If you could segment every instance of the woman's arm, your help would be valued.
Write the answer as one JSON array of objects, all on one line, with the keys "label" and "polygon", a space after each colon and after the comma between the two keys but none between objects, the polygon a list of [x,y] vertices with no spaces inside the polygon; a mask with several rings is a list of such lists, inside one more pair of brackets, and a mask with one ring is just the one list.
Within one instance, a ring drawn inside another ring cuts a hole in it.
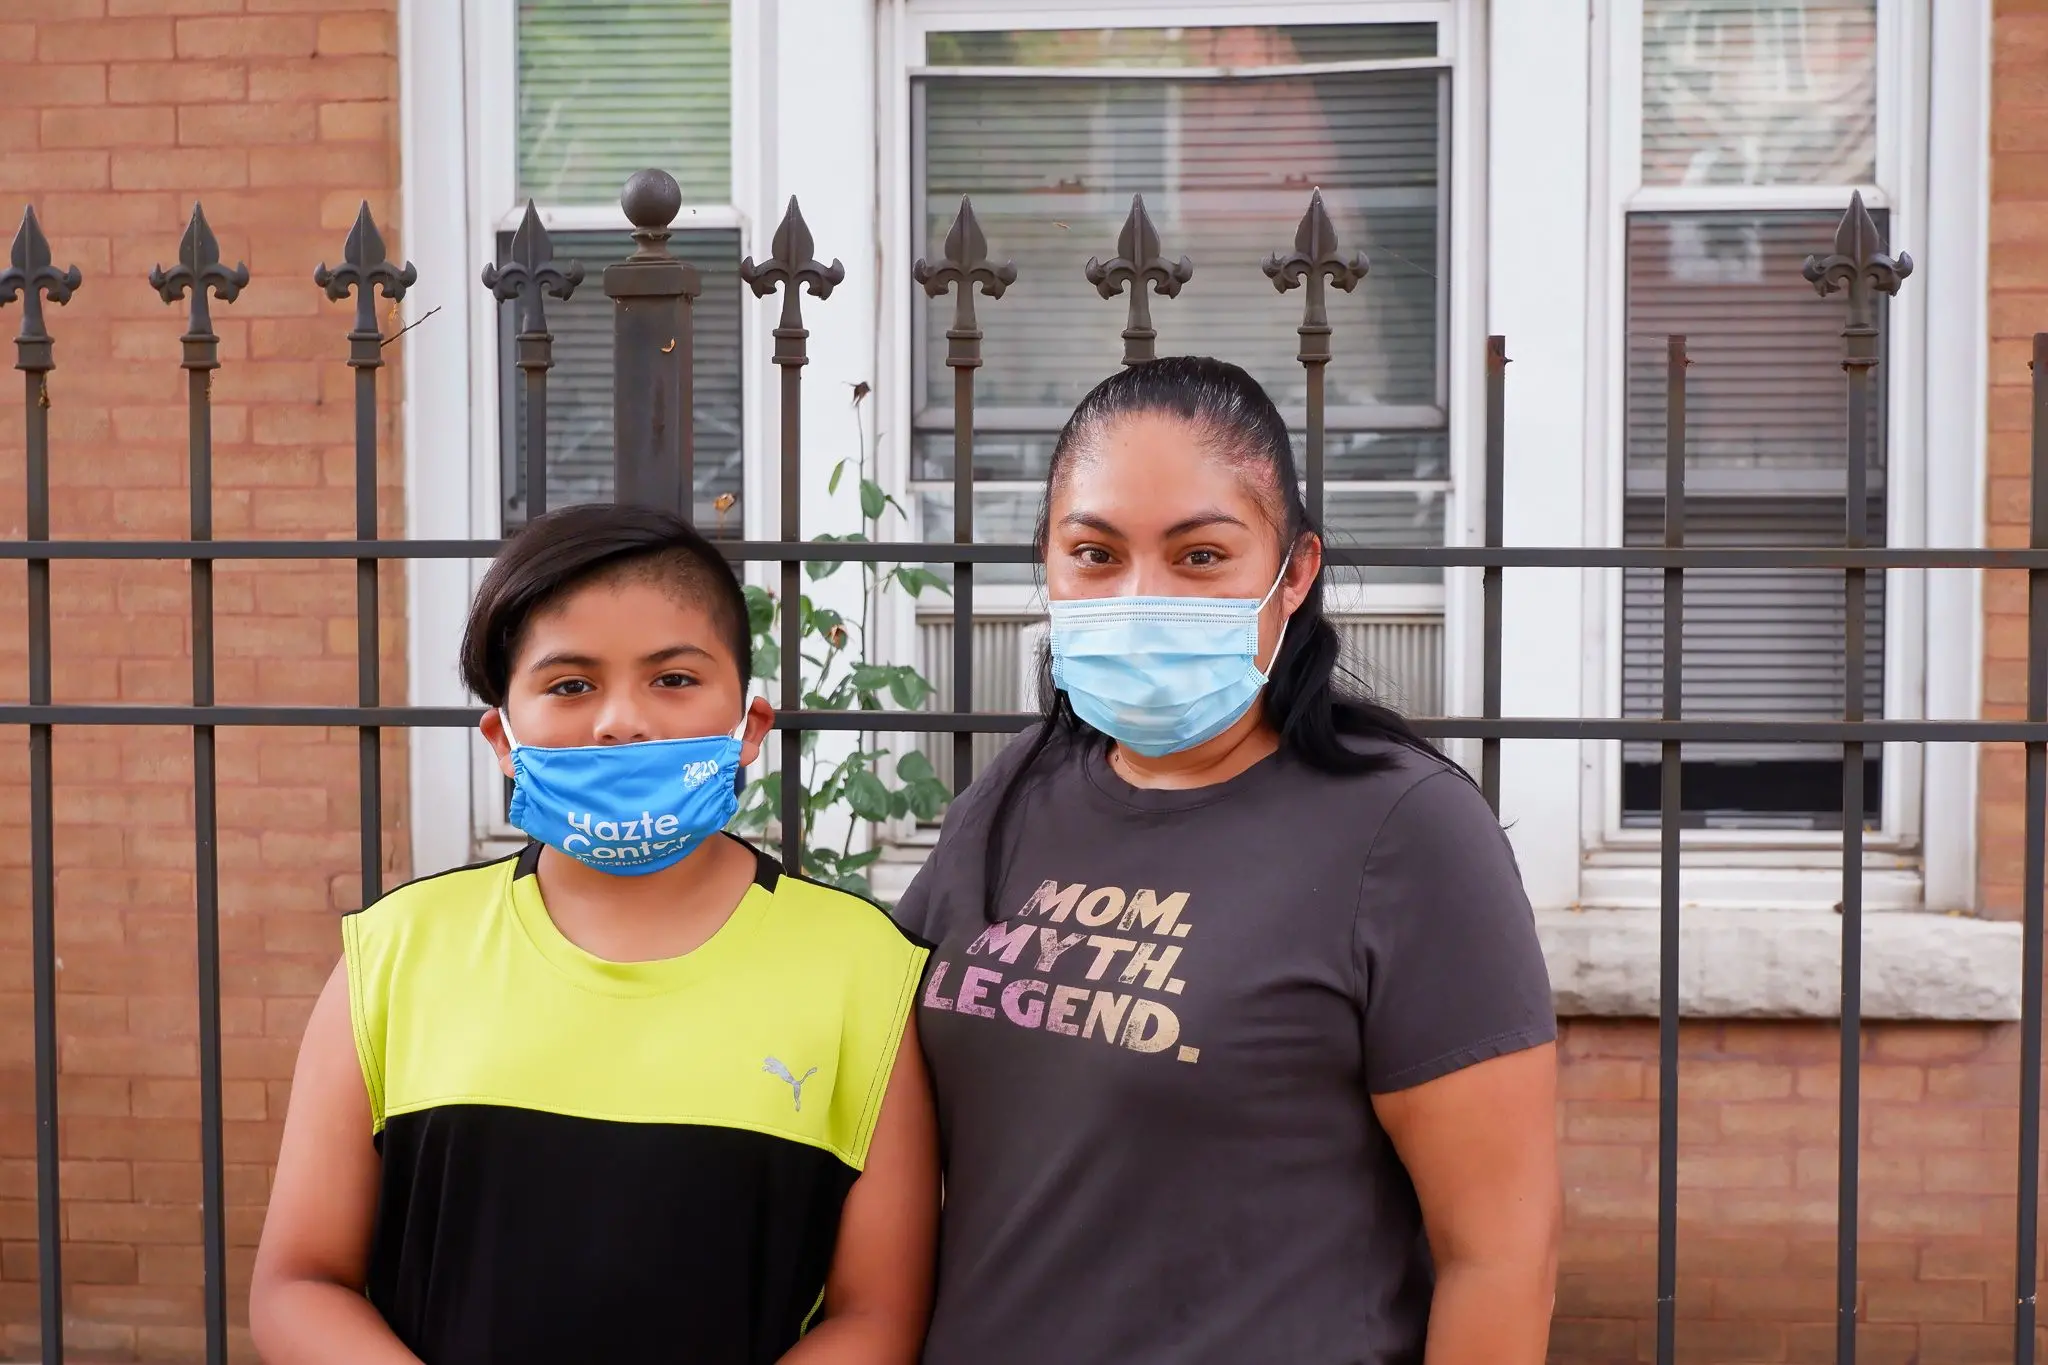
[{"label": "woman's arm", "polygon": [[1425,1357],[1426,1365],[1543,1365],[1554,1303],[1557,1250],[1562,1218],[1562,1193],[1556,1137],[1556,1046],[1547,1044],[1476,1064],[1412,1088],[1373,1096],[1375,1110],[1417,1189],[1436,1275]]},{"label": "woman's arm", "polygon": [[372,1119],[350,1021],[345,964],[336,967],[314,1008],[301,1046],[270,1201],[251,1282],[250,1324],[257,1349],[267,1365],[419,1365],[363,1295],[381,1165],[371,1140]]},{"label": "woman's arm", "polygon": [[914,1022],[906,1026],[864,1170],[847,1197],[825,1294],[823,1321],[782,1358],[782,1365],[915,1365],[928,1324],[938,1209],[939,1183],[935,1116]]}]

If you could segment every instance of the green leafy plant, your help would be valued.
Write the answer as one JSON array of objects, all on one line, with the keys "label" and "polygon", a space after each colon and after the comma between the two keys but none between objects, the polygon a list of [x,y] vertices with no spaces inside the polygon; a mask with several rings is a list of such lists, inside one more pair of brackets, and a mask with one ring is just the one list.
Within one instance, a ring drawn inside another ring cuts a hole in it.
[{"label": "green leafy plant", "polygon": [[[799,807],[805,844],[798,860],[779,848],[784,864],[799,867],[803,874],[864,896],[873,896],[868,870],[882,856],[879,845],[855,852],[854,840],[861,826],[914,816],[922,820],[937,818],[952,795],[923,753],[914,749],[898,755],[876,745],[872,734],[856,734],[853,750],[828,763],[819,751],[820,732],[811,731],[801,738]],[[926,591],[950,592],[944,580],[923,566],[855,564],[862,577],[857,618],[853,620],[803,594],[797,600],[802,705],[815,710],[879,712],[920,709],[934,689],[914,665],[879,662],[870,655],[871,625],[887,593],[903,592],[916,599]],[[874,541],[886,516],[908,520],[904,507],[873,478],[859,410],[869,391],[866,383],[854,386],[853,411],[858,453],[833,466],[827,492],[836,496],[849,473],[858,493],[862,530],[842,536],[822,535],[814,539],[823,544]],[[779,642],[783,604],[768,589],[746,586],[755,678],[777,683],[786,664]],[[733,826],[741,832],[763,836],[780,817],[785,774],[778,770],[748,784]],[[852,816],[837,847],[817,842],[817,829],[841,811]],[[804,573],[810,582],[826,581],[848,565],[840,561],[807,563]],[[877,732],[887,730],[887,721],[878,716]]]}]

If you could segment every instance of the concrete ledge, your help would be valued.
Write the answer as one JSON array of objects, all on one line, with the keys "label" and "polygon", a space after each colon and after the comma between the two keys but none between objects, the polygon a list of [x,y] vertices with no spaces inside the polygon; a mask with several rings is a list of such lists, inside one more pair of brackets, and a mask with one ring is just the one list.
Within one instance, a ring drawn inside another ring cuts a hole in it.
[{"label": "concrete ledge", "polygon": [[[1681,1013],[1700,1018],[1821,1019],[1840,1017],[1841,918],[1829,911],[1687,908],[1680,941]],[[1884,1020],[2011,1021],[2020,1017],[2021,925],[1923,912],[1872,912],[1864,915],[1863,1018]],[[1656,1017],[1659,1006],[1659,914],[1648,909],[1539,910],[1537,920],[1560,1016]]]}]

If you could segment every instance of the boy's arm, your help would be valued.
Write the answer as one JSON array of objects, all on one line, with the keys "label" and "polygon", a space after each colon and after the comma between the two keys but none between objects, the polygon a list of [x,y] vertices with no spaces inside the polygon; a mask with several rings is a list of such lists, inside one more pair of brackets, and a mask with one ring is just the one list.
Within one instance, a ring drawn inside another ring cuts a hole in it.
[{"label": "boy's arm", "polygon": [[381,1166],[371,1140],[372,1116],[354,1042],[345,964],[336,967],[312,1012],[299,1055],[271,1196],[251,1282],[250,1325],[261,1358],[271,1365],[419,1365],[363,1295]]},{"label": "boy's arm", "polygon": [[847,1197],[825,1294],[823,1321],[783,1357],[780,1365],[916,1365],[928,1323],[939,1198],[936,1120],[913,1020],[905,1029],[864,1170]]}]

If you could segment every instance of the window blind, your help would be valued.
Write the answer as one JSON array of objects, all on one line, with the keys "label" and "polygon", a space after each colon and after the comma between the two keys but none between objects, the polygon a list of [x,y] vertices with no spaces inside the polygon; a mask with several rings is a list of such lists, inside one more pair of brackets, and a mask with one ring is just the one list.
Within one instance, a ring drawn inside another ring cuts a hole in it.
[{"label": "window blind", "polygon": [[731,80],[730,0],[520,0],[518,12],[518,163],[520,194],[549,206],[615,204],[626,178],[648,166],[660,166],[679,180],[686,203],[721,204],[730,200]]},{"label": "window blind", "polygon": [[1200,67],[1237,69],[1435,57],[1439,46],[1436,23],[1415,23],[1202,27],[999,30],[932,32],[926,39],[927,61],[934,66],[997,67]]},{"label": "window blind", "polygon": [[1875,178],[1877,0],[1644,0],[1642,56],[1642,171],[1644,185],[1733,185],[1868,184]]},{"label": "window blind", "polygon": [[[553,240],[557,259],[582,263],[586,278],[570,301],[547,301],[555,365],[548,375],[548,507],[609,500],[613,490],[613,344],[616,304],[602,292],[602,269],[627,257],[635,246],[626,233],[556,233]],[[698,269],[703,291],[693,305],[693,367],[695,521],[710,534],[741,535],[741,510],[737,503],[722,513],[715,504],[721,494],[742,495],[741,286],[738,276],[740,245],[736,231],[676,233],[669,242],[670,252]],[[525,470],[523,380],[513,363],[516,307],[501,308],[500,376],[503,471],[507,526],[523,523]],[[499,260],[509,253],[510,234],[500,234]]]},{"label": "window blind", "polygon": [[[1354,295],[1332,294],[1335,356],[1325,378],[1331,407],[1406,410],[1332,421],[1331,426],[1441,425],[1441,169],[1445,75],[1433,70],[1214,80],[932,78],[921,82],[924,212],[919,249],[928,253],[942,240],[962,194],[971,195],[994,254],[1018,263],[1019,286],[985,317],[984,367],[977,376],[977,407],[1067,410],[1121,361],[1122,304],[1105,302],[1082,275],[1089,257],[1110,257],[1134,194],[1143,194],[1169,259],[1190,255],[1198,271],[1179,299],[1154,308],[1162,353],[1201,351],[1246,364],[1283,406],[1303,404],[1306,384],[1296,360],[1299,300],[1278,295],[1260,267],[1270,253],[1292,249],[1293,227],[1318,186],[1344,248],[1369,254],[1373,271]],[[952,388],[942,342],[951,304],[928,302],[920,323],[924,405],[949,407]]]},{"label": "window blind", "polygon": [[[1121,364],[1124,302],[1103,300],[1082,273],[1087,259],[1111,257],[1134,194],[1143,194],[1168,258],[1192,257],[1197,274],[1178,299],[1154,304],[1161,354],[1210,353],[1245,365],[1297,423],[1306,409],[1306,381],[1297,359],[1300,295],[1280,296],[1261,268],[1269,254],[1287,251],[1311,190],[1319,187],[1344,249],[1368,253],[1372,272],[1352,295],[1330,291],[1335,357],[1326,371],[1330,529],[1349,544],[1441,543],[1440,494],[1342,492],[1346,480],[1447,481],[1443,381],[1445,72],[1408,70],[1241,78],[922,78],[917,87],[923,253],[942,242],[962,194],[971,195],[994,257],[1018,263],[1019,285],[983,314],[985,367],[977,373],[977,477],[1027,482],[1042,479],[1053,436],[1079,398]],[[943,360],[951,301],[932,300],[919,311],[913,479],[950,478],[952,377]],[[985,526],[1028,523],[1036,508],[1035,490],[991,493]],[[936,488],[921,495],[926,526],[949,530],[950,504]]]},{"label": "window blind", "polygon": [[[1626,539],[1631,544],[1662,543],[1666,335],[1679,332],[1689,339],[1686,541],[1699,546],[1837,546],[1843,541],[1847,404],[1840,359],[1844,301],[1802,287],[1799,270],[1807,253],[1831,250],[1836,219],[1831,213],[1631,215],[1627,237]],[[1827,719],[1841,715],[1846,670],[1842,576],[1838,572],[1689,570],[1685,577],[1684,714],[1689,718]],[[1624,572],[1623,714],[1647,717],[1662,714],[1662,574],[1648,569]],[[1686,745],[1686,764],[1751,764],[1758,806],[1768,807],[1773,765],[1840,758],[1838,746]],[[1884,544],[1886,496],[1883,426],[1885,365],[1880,364],[1867,466],[1870,544]],[[1869,577],[1865,706],[1872,718],[1883,714],[1884,577]],[[1657,745],[1627,745],[1624,763],[1655,763]]]}]

